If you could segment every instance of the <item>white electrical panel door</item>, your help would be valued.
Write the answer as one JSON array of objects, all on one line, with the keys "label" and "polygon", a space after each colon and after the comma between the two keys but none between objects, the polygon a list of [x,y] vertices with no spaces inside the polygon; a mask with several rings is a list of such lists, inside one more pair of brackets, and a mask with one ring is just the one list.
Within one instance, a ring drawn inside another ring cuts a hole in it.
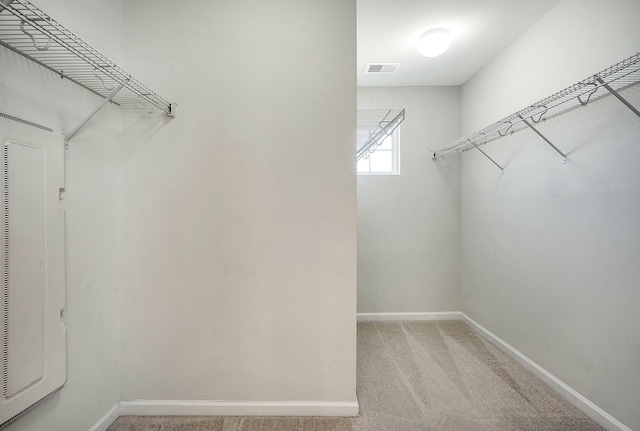
[{"label": "white electrical panel door", "polygon": [[4,269],[2,295],[3,358],[2,379],[2,395],[0,405],[0,427],[64,385],[66,378],[66,328],[63,321],[65,302],[65,265],[64,212],[61,199],[64,188],[64,141],[62,135],[0,117],[0,187],[3,221],[1,232]]}]

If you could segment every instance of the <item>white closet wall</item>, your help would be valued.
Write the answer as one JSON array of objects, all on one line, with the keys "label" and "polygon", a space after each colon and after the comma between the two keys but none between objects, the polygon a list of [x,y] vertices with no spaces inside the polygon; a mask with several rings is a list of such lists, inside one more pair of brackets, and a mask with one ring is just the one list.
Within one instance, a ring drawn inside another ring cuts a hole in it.
[{"label": "white closet wall", "polygon": [[173,97],[179,104],[177,118],[166,125],[166,119],[123,112],[126,153],[123,181],[123,297],[122,400],[214,400],[355,402],[356,306],[356,189],[354,140],[356,119],[355,42],[355,0],[268,1],[256,0],[195,1],[141,0],[124,3],[125,63],[133,74],[148,77],[149,85]]},{"label": "white closet wall", "polygon": [[459,229],[460,215],[460,158],[455,155],[434,163],[428,150],[458,137],[460,128],[460,87],[360,87],[358,91],[358,109],[406,108],[406,119],[400,126],[400,138],[401,176],[376,175],[358,175],[358,312],[419,312],[458,311],[460,307],[459,295],[460,245]]},{"label": "white closet wall", "polygon": [[[640,221],[640,119],[613,97],[607,98],[540,124],[540,128],[551,141],[570,156],[567,165],[562,164],[561,157],[532,132],[527,130],[488,144],[482,148],[497,161],[506,165],[504,176],[476,150],[464,153],[462,160],[462,287],[463,311],[632,429],[640,429],[640,414],[636,406],[640,395],[640,318],[637,311],[639,303]],[[640,51],[640,33],[637,28],[640,5],[636,0],[597,1],[593,0],[565,0],[463,86],[463,132],[471,132]],[[636,87],[621,93],[640,108],[640,88]]]},{"label": "white closet wall", "polygon": [[[7,431],[85,431],[119,400],[119,379],[120,333],[119,322],[120,292],[120,186],[121,130],[120,114],[117,108],[107,107],[75,137],[66,153],[66,233],[67,283],[65,320],[67,327],[67,384],[61,391],[7,427]],[[4,112],[63,131],[72,130],[101,100],[70,82],[5,49],[0,49],[0,112]],[[77,0],[33,1],[117,62],[121,57],[122,5],[120,1],[104,0],[88,2]]]}]

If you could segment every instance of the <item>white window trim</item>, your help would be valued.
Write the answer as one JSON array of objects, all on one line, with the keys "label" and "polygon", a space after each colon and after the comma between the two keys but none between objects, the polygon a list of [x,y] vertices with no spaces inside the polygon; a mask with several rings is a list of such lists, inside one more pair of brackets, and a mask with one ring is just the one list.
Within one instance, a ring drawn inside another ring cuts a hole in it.
[{"label": "white window trim", "polygon": [[391,135],[392,139],[392,147],[391,151],[393,156],[392,165],[394,167],[394,171],[390,172],[357,172],[357,175],[368,176],[396,176],[401,174],[400,145],[400,126],[398,126]]}]

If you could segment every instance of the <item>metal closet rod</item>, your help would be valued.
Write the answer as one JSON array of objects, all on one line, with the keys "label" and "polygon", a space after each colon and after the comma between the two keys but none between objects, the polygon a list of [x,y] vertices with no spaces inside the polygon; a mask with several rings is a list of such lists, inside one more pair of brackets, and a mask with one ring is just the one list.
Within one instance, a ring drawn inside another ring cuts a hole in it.
[{"label": "metal closet rod", "polygon": [[[128,102],[140,103],[149,112],[153,112],[158,108],[170,116],[175,116],[175,104],[168,102],[63,26],[58,23],[27,0],[0,0],[0,12],[6,10],[16,18],[13,23],[3,18],[0,30],[0,44],[94,93],[105,99],[101,107],[110,102],[117,104]],[[118,94],[123,89],[130,95]],[[94,112],[83,124],[96,113]]]},{"label": "metal closet rod", "polygon": [[[477,149],[502,171],[502,167],[484,151],[480,149],[481,145],[493,140],[498,139],[516,131],[529,128],[551,147],[563,157],[563,163],[567,162],[567,156],[542,133],[535,125],[543,121],[587,104],[591,101],[596,100],[609,94],[613,95],[635,114],[640,117],[640,111],[619,94],[619,90],[640,83],[640,52],[594,75],[519,111],[479,131],[451,143],[432,152],[432,158],[442,157],[452,152],[462,152],[473,148]],[[606,89],[607,93],[593,97],[600,88]]]},{"label": "metal closet rod", "polygon": [[[119,84],[128,84],[127,79],[131,85],[124,85],[130,90],[137,94],[141,93],[140,89],[145,93],[145,98],[151,103],[157,103],[146,96],[154,93],[140,82],[85,42],[26,0],[11,0],[21,5],[27,10],[35,15],[35,18],[27,16],[22,10],[14,7],[6,8],[21,20],[21,27],[27,22],[42,34],[48,37],[50,41],[54,41],[68,52],[78,59],[91,66],[100,70],[106,75]],[[27,53],[27,57],[31,51],[34,55],[38,53],[30,49]],[[168,102],[164,110],[168,113]],[[37,51],[47,51],[47,49],[41,50]],[[55,61],[55,56],[51,61]]]}]

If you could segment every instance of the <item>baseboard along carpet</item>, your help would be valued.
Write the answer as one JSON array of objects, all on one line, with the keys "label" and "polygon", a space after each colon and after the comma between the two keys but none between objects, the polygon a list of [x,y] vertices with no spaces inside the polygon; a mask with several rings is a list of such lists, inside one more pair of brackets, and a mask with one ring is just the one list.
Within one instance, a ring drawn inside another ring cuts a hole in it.
[{"label": "baseboard along carpet", "polygon": [[506,354],[481,337],[462,321],[371,321],[358,323],[358,359],[357,388],[361,416],[354,418],[270,417],[122,416],[110,426],[109,431],[265,431],[269,430],[288,431],[375,431],[466,430],[509,431],[530,430],[603,431],[600,426]]}]

